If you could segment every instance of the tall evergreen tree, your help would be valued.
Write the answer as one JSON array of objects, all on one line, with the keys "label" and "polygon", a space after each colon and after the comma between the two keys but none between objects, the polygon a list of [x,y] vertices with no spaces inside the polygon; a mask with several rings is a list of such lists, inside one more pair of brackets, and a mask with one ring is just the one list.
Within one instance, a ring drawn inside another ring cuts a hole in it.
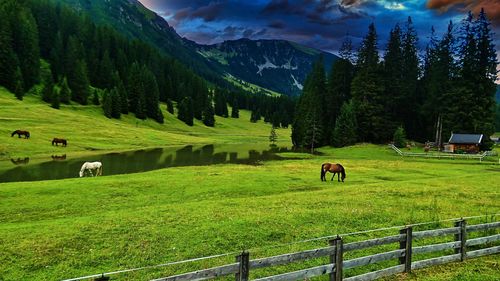
[{"label": "tall evergreen tree", "polygon": [[192,98],[190,97],[184,97],[182,101],[178,104],[178,119],[190,126],[193,126],[194,113],[193,110]]},{"label": "tall evergreen tree", "polygon": [[356,143],[357,139],[357,127],[356,116],[352,102],[344,102],[341,108],[340,114],[336,121],[332,136],[332,142],[334,146],[338,147],[342,147],[352,145]]},{"label": "tall evergreen tree", "polygon": [[24,90],[23,80],[21,71],[19,67],[17,67],[17,68],[14,75],[14,82],[15,86],[14,89],[14,93],[17,99],[22,100],[23,100]]},{"label": "tall evergreen tree", "polygon": [[71,95],[71,91],[68,85],[66,76],[64,77],[60,83],[60,101],[65,104],[69,104],[70,103]]},{"label": "tall evergreen tree", "polygon": [[108,118],[112,118],[112,99],[108,90],[104,90],[102,100],[102,106],[104,113],[104,115]]},{"label": "tall evergreen tree", "polygon": [[52,80],[52,79],[51,75],[50,77],[46,77],[44,83],[42,90],[42,99],[44,102],[51,103],[53,95],[54,88],[54,84]]},{"label": "tall evergreen tree", "polygon": [[96,89],[94,89],[92,97],[92,103],[95,105],[100,105],[99,95],[98,94],[98,90]]},{"label": "tall evergreen tree", "polygon": [[325,137],[330,144],[334,126],[337,118],[340,113],[340,110],[343,103],[350,99],[351,95],[351,85],[354,73],[354,67],[351,62],[353,58],[350,39],[347,37],[344,42],[340,51],[341,57],[340,59],[333,63],[328,80],[328,88],[325,99],[326,106],[325,111],[325,123],[327,127],[325,131]]},{"label": "tall evergreen tree", "polygon": [[[325,73],[322,58],[320,58],[314,65],[312,70],[306,79],[302,95],[300,97],[297,105],[296,114],[292,127],[292,143],[296,146],[312,147],[325,144],[325,135],[323,131],[324,127],[324,118],[327,105],[325,101],[326,83]],[[314,128],[310,127],[314,125]]]},{"label": "tall evergreen tree", "polygon": [[167,99],[166,103],[167,107],[167,111],[172,114],[174,114],[174,107],[173,103],[171,99]]},{"label": "tall evergreen tree", "polygon": [[381,70],[378,63],[379,59],[377,47],[377,37],[374,23],[370,24],[368,33],[365,37],[358,52],[358,58],[356,67],[358,70],[352,82],[351,89],[358,125],[358,136],[361,141],[367,141],[379,143],[390,140],[392,134],[390,133],[393,126],[392,121],[385,107],[386,99],[384,96],[384,88]]},{"label": "tall evergreen tree", "polygon": [[[11,27],[9,19],[9,14],[4,8],[0,8],[0,85],[4,86],[11,91],[15,91],[16,85],[16,71],[19,66],[19,62],[16,54],[13,48],[13,41]],[[22,76],[21,79],[22,82]]]},{"label": "tall evergreen tree", "polygon": [[211,101],[209,103],[208,101],[205,108],[203,111],[203,116],[202,120],[205,125],[210,127],[214,127],[215,125],[214,108]]},{"label": "tall evergreen tree", "polygon": [[14,50],[17,52],[17,56],[19,60],[25,88],[29,89],[38,82],[39,78],[40,64],[40,54],[38,32],[36,22],[30,10],[24,7],[20,7],[16,12],[15,23],[16,32],[13,33]]},{"label": "tall evergreen tree", "polygon": [[419,133],[417,128],[419,127],[417,115],[417,112],[420,111],[417,94],[417,89],[418,79],[420,75],[418,52],[417,46],[418,42],[418,37],[412,21],[411,17],[408,17],[402,37],[402,77],[401,106],[398,111],[400,115],[398,119],[401,120],[408,133],[411,138],[417,137]]},{"label": "tall evergreen tree", "polygon": [[117,88],[115,87],[110,91],[111,105],[111,114],[112,118],[114,118],[119,119],[121,116],[121,98]]},{"label": "tall evergreen tree", "polygon": [[51,102],[51,107],[55,109],[59,109],[60,107],[60,94],[59,90],[55,90],[55,88],[52,93]]},{"label": "tall evergreen tree", "polygon": [[233,118],[239,118],[239,110],[238,99],[235,98],[232,105],[231,116]]},{"label": "tall evergreen tree", "polygon": [[223,91],[220,89],[216,89],[214,96],[215,102],[214,100],[215,106],[214,104],[215,110],[215,115],[227,118],[228,116],[227,102]]}]

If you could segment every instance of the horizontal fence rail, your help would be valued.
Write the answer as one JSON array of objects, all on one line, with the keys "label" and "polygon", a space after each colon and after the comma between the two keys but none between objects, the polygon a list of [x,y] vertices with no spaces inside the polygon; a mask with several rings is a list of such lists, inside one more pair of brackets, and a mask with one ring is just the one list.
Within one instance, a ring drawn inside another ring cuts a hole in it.
[{"label": "horizontal fence rail", "polygon": [[490,151],[486,151],[480,154],[461,154],[449,153],[445,153],[437,152],[439,153],[425,152],[426,153],[418,152],[407,152],[403,151],[394,145],[390,143],[389,147],[395,151],[399,155],[405,157],[416,157],[446,159],[477,159],[482,162],[486,157],[490,156],[494,156],[499,155],[494,152]]},{"label": "horizontal fence rail", "polygon": [[[472,225],[468,225],[464,219],[455,222],[453,227],[421,231],[413,231],[412,225],[399,230],[399,234],[395,235],[344,244],[342,237],[338,236],[330,240],[328,247],[321,248],[251,260],[249,252],[244,252],[236,257],[236,263],[201,270],[163,278],[154,281],[188,281],[213,279],[234,274],[236,281],[244,281],[251,280],[249,276],[250,271],[275,266],[288,264],[325,257],[329,257],[329,263],[295,271],[254,279],[258,281],[286,281],[303,280],[322,275],[329,275],[330,281],[367,281],[413,270],[482,256],[500,253],[500,246],[491,246],[491,244],[500,241],[500,233],[471,239],[467,239],[468,233],[480,231],[496,231],[500,226],[500,222],[495,222]],[[388,260],[398,260],[398,265],[371,272],[344,278],[344,270],[356,268],[382,262]],[[344,253],[395,243],[399,243],[399,249],[346,260],[344,260]],[[449,237],[454,240],[449,242],[412,247],[412,242],[417,239],[427,239],[434,237]],[[452,254],[416,261],[412,261],[412,257],[416,255],[439,252],[451,250]],[[490,243],[490,247],[481,249],[469,249]]]}]

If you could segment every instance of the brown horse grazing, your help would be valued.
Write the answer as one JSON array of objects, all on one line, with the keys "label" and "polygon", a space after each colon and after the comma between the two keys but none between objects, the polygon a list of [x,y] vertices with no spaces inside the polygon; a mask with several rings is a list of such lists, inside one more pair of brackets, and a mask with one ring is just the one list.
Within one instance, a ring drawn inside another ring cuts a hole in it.
[{"label": "brown horse grazing", "polygon": [[53,145],[55,144],[57,147],[60,142],[62,145],[63,146],[67,146],[67,140],[65,139],[54,138],[52,141],[52,145]]},{"label": "brown horse grazing", "polygon": [[22,134],[23,136],[24,134],[24,136],[26,139],[30,137],[30,133],[27,131],[21,130],[18,130],[14,131],[11,135],[12,138],[15,134],[18,134],[19,139],[20,138]]},{"label": "brown horse grazing", "polygon": [[346,176],[346,175],[344,167],[340,164],[324,163],[321,167],[321,179],[322,181],[326,181],[326,172],[330,172],[333,173],[332,180],[331,178],[332,182],[336,174],[338,174],[338,181],[342,180],[343,183]]}]

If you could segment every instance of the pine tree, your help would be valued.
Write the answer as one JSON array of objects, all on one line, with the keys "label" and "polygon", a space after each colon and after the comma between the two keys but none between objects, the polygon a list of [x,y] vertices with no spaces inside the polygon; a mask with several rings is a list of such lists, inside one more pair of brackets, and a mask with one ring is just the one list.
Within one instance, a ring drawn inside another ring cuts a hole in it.
[{"label": "pine tree", "polygon": [[72,100],[73,100],[85,106],[88,102],[89,90],[89,81],[87,76],[86,63],[82,60],[77,60],[75,67],[74,65],[74,70],[73,77],[68,76],[68,84],[71,90],[72,96]]},{"label": "pine tree", "polygon": [[142,95],[145,97],[146,107],[146,115],[151,118],[155,119],[159,123],[163,123],[163,115],[159,107],[159,90],[157,82],[153,73],[144,66],[142,70],[144,90],[148,88],[148,92],[146,95],[145,91]]},{"label": "pine tree", "polygon": [[278,138],[276,131],[274,126],[273,125],[270,133],[269,140],[271,144],[271,146],[275,146],[275,144]]},{"label": "pine tree", "polygon": [[173,103],[171,99],[167,99],[166,103],[167,107],[167,111],[172,114],[174,114],[174,107]]},{"label": "pine tree", "polygon": [[[315,135],[313,143],[313,146],[322,145],[326,143],[325,135],[323,131],[324,127],[323,123],[326,109],[330,105],[325,102],[326,80],[322,57],[315,63],[311,72],[307,77],[304,86],[303,92],[298,101],[295,118],[292,127],[292,143],[297,147],[303,146],[307,147],[311,147],[311,134]],[[315,128],[311,132],[311,124],[314,124]],[[325,124],[333,127],[334,124]],[[303,117],[307,115],[309,119]]]},{"label": "pine tree", "polygon": [[328,89],[325,101],[327,105],[325,116],[326,122],[328,129],[325,130],[325,138],[330,144],[331,136],[333,130],[328,128],[333,127],[340,112],[341,107],[343,103],[350,99],[351,93],[351,85],[354,73],[354,68],[351,61],[353,59],[351,42],[349,38],[347,37],[344,42],[340,51],[340,52],[342,58],[333,63],[331,71],[328,80]]},{"label": "pine tree", "polygon": [[358,124],[358,136],[361,141],[366,141],[378,143],[384,142],[390,140],[391,136],[392,121],[389,114],[385,108],[387,99],[384,95],[384,87],[382,71],[378,63],[379,61],[377,46],[377,36],[373,22],[369,27],[368,33],[364,39],[358,53],[358,59],[356,67],[358,70],[352,82],[351,91]]},{"label": "pine tree", "polygon": [[64,77],[60,83],[60,101],[65,104],[69,104],[70,102],[71,95],[71,91],[68,85],[66,76]]},{"label": "pine tree", "polygon": [[21,71],[23,75],[24,88],[29,89],[38,82],[39,78],[40,64],[40,55],[38,31],[35,19],[29,9],[21,6],[15,13],[15,24],[16,32],[13,33],[14,50],[17,52],[17,56],[19,60]]},{"label": "pine tree", "polygon": [[14,93],[17,99],[22,100],[23,100],[24,91],[23,80],[20,68],[18,66],[17,68],[14,75],[14,82],[15,84]]},{"label": "pine tree", "polygon": [[61,108],[60,107],[60,95],[59,91],[54,89],[52,94],[51,101],[51,107],[57,109]]},{"label": "pine tree", "polygon": [[235,98],[232,105],[231,116],[231,118],[239,118],[239,107],[237,98]]},{"label": "pine tree", "polygon": [[205,125],[210,127],[214,127],[215,125],[215,120],[214,113],[215,115],[213,104],[212,106],[212,102],[208,102],[203,112],[203,116],[202,120]]},{"label": "pine tree", "polygon": [[121,98],[117,88],[115,87],[110,91],[111,105],[111,117],[114,118],[119,119],[121,116]]},{"label": "pine tree", "polygon": [[10,22],[9,21],[9,14],[5,10],[0,8],[0,85],[5,86],[9,90],[14,92],[16,87],[16,82],[15,78],[16,72],[19,66],[19,62],[16,54],[13,48],[13,42]]},{"label": "pine tree", "polygon": [[354,110],[352,102],[344,102],[341,108],[340,114],[336,121],[334,130],[332,136],[332,142],[334,146],[338,147],[342,147],[352,145],[356,143],[357,139],[357,127],[356,116]]},{"label": "pine tree", "polygon": [[399,148],[402,148],[406,146],[406,142],[407,142],[406,138],[406,134],[404,128],[401,126],[399,126],[394,133],[393,138],[394,145]]},{"label": "pine tree", "polygon": [[193,126],[194,113],[193,112],[192,98],[190,97],[184,97],[180,103],[178,105],[178,119],[190,126]]},{"label": "pine tree", "polygon": [[417,94],[417,87],[418,79],[420,74],[418,52],[417,47],[418,41],[418,37],[411,18],[409,16],[405,26],[404,32],[402,35],[402,83],[401,106],[399,112],[399,120],[401,120],[410,137],[414,138],[419,134],[418,129],[418,118],[415,117],[420,109],[419,106]]},{"label": "pine tree", "polygon": [[54,85],[53,80],[52,82],[52,77],[46,77],[42,90],[42,99],[44,102],[51,103],[53,95]]},{"label": "pine tree", "polygon": [[221,89],[216,89],[214,96],[215,98],[215,102],[214,100],[215,106],[214,104],[215,115],[227,118],[228,116],[227,102],[224,94]]},{"label": "pine tree", "polygon": [[112,99],[110,95],[108,90],[104,90],[103,95],[103,99],[102,106],[104,113],[104,115],[108,118],[112,118]]},{"label": "pine tree", "polygon": [[92,99],[92,103],[95,105],[100,105],[99,97],[98,92],[98,90],[96,89],[94,89]]}]

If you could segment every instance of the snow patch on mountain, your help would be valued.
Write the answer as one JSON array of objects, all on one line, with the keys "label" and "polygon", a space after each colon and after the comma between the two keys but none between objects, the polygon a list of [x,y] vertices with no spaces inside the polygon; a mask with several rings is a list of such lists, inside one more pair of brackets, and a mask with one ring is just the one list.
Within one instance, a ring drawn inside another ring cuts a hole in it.
[{"label": "snow patch on mountain", "polygon": [[294,83],[292,84],[295,86],[300,90],[304,89],[303,88],[303,85],[297,81],[293,75],[294,74],[290,74],[292,79],[293,79]]}]

